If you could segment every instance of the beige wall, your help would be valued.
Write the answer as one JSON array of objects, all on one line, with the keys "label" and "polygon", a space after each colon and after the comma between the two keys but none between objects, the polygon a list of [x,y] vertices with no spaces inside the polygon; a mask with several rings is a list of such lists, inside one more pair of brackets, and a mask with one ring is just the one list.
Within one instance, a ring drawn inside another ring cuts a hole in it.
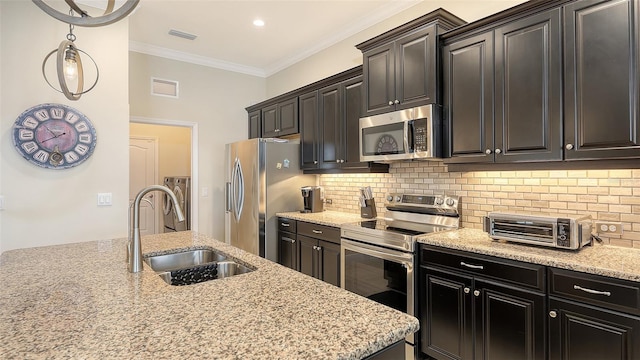
[{"label": "beige wall", "polygon": [[129,132],[130,137],[140,136],[143,137],[152,137],[157,139],[158,167],[158,177],[155,182],[162,185],[164,177],[169,176],[191,176],[191,129],[186,127],[146,124],[130,123]]},{"label": "beige wall", "polygon": [[574,170],[449,172],[443,162],[399,162],[391,164],[390,174],[320,175],[320,184],[325,187],[326,199],[332,199],[333,204],[326,205],[327,210],[333,210],[359,213],[358,199],[359,187],[372,186],[379,216],[383,215],[385,194],[392,192],[426,194],[445,194],[462,196],[462,227],[482,228],[481,218],[491,211],[524,211],[589,214],[596,220],[622,222],[624,231],[622,235],[602,236],[605,241],[613,245],[640,248],[640,170]]},{"label": "beige wall", "polygon": [[[131,116],[153,119],[192,122],[198,124],[198,189],[192,189],[198,197],[198,231],[219,239],[224,239],[224,150],[225,144],[247,138],[247,114],[244,108],[265,98],[266,79],[247,75],[131,52],[129,56],[130,64],[129,90],[130,92]],[[179,81],[179,99],[150,95],[150,77]],[[208,187],[208,195],[203,197],[201,191],[203,187]]]},{"label": "beige wall", "polygon": [[273,97],[362,64],[362,53],[354,46],[439,8],[443,8],[466,21],[471,22],[524,2],[523,0],[426,0],[388,19],[366,29],[340,42],[269,77],[267,85],[267,97]]},{"label": "beige wall", "polygon": [[[108,26],[95,28],[75,28],[76,45],[94,58],[100,68],[100,79],[96,87],[77,101],[70,101],[47,85],[41,73],[41,64],[45,56],[65,39],[69,26],[47,15],[30,1],[0,1],[0,78],[0,132],[1,136],[0,153],[0,192],[5,198],[5,208],[1,217],[0,250],[4,251],[17,248],[114,238],[126,236],[128,192],[128,20],[124,20]],[[11,137],[13,124],[18,115],[28,108],[41,103],[61,103],[75,108],[88,116],[96,128],[98,140],[94,153],[87,161],[76,167],[64,170],[44,169],[26,162],[13,147]],[[113,206],[97,207],[97,193],[112,192]]]}]

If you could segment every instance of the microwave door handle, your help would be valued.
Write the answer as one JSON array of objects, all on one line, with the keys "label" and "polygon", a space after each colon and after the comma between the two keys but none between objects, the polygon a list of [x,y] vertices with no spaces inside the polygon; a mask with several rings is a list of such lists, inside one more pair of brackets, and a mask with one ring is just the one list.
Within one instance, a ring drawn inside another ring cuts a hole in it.
[{"label": "microwave door handle", "polygon": [[414,119],[409,121],[405,122],[406,126],[405,137],[405,144],[406,152],[409,153],[413,153],[414,151],[415,143],[414,139],[415,131]]}]

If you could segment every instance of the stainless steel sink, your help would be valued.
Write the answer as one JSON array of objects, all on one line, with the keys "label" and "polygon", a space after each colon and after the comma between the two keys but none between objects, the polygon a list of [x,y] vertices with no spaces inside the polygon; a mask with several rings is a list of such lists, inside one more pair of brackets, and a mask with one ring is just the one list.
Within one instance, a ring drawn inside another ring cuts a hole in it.
[{"label": "stainless steel sink", "polygon": [[144,260],[154,271],[159,272],[186,268],[217,261],[222,261],[227,259],[227,256],[209,249],[195,249],[193,250],[183,250],[178,252],[160,255],[149,256],[145,256]]},{"label": "stainless steel sink", "polygon": [[225,255],[210,249],[195,249],[193,250],[182,250],[172,253],[159,255],[145,256],[144,261],[167,283],[171,285],[188,285],[247,273],[255,270],[230,259]]}]

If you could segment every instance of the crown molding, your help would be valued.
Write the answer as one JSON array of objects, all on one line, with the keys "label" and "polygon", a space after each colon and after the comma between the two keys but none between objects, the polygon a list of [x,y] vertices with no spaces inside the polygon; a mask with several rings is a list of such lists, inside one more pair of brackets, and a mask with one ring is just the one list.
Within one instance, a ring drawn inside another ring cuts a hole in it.
[{"label": "crown molding", "polygon": [[130,41],[129,44],[129,51],[131,51],[164,58],[195,64],[228,71],[236,72],[248,75],[256,76],[264,78],[267,76],[264,70],[258,68],[246,66],[221,60],[211,58],[184,52],[174,50],[145,43]]}]

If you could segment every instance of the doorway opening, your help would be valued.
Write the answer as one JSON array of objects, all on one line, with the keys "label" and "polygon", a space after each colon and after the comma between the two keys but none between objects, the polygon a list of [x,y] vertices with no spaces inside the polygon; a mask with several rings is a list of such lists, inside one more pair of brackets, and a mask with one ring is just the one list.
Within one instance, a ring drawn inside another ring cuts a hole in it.
[{"label": "doorway opening", "polygon": [[[139,190],[149,185],[158,184],[168,186],[175,193],[177,188],[179,200],[186,207],[185,212],[189,214],[188,229],[186,223],[179,224],[172,221],[173,209],[165,204],[165,196],[158,192],[150,192],[141,204],[140,223],[142,235],[190,229],[194,231],[198,231],[198,130],[197,123],[184,121],[136,117],[130,117],[130,201],[132,201]],[[185,191],[185,181],[189,182],[189,192]],[[167,181],[173,182],[168,185]]]}]

